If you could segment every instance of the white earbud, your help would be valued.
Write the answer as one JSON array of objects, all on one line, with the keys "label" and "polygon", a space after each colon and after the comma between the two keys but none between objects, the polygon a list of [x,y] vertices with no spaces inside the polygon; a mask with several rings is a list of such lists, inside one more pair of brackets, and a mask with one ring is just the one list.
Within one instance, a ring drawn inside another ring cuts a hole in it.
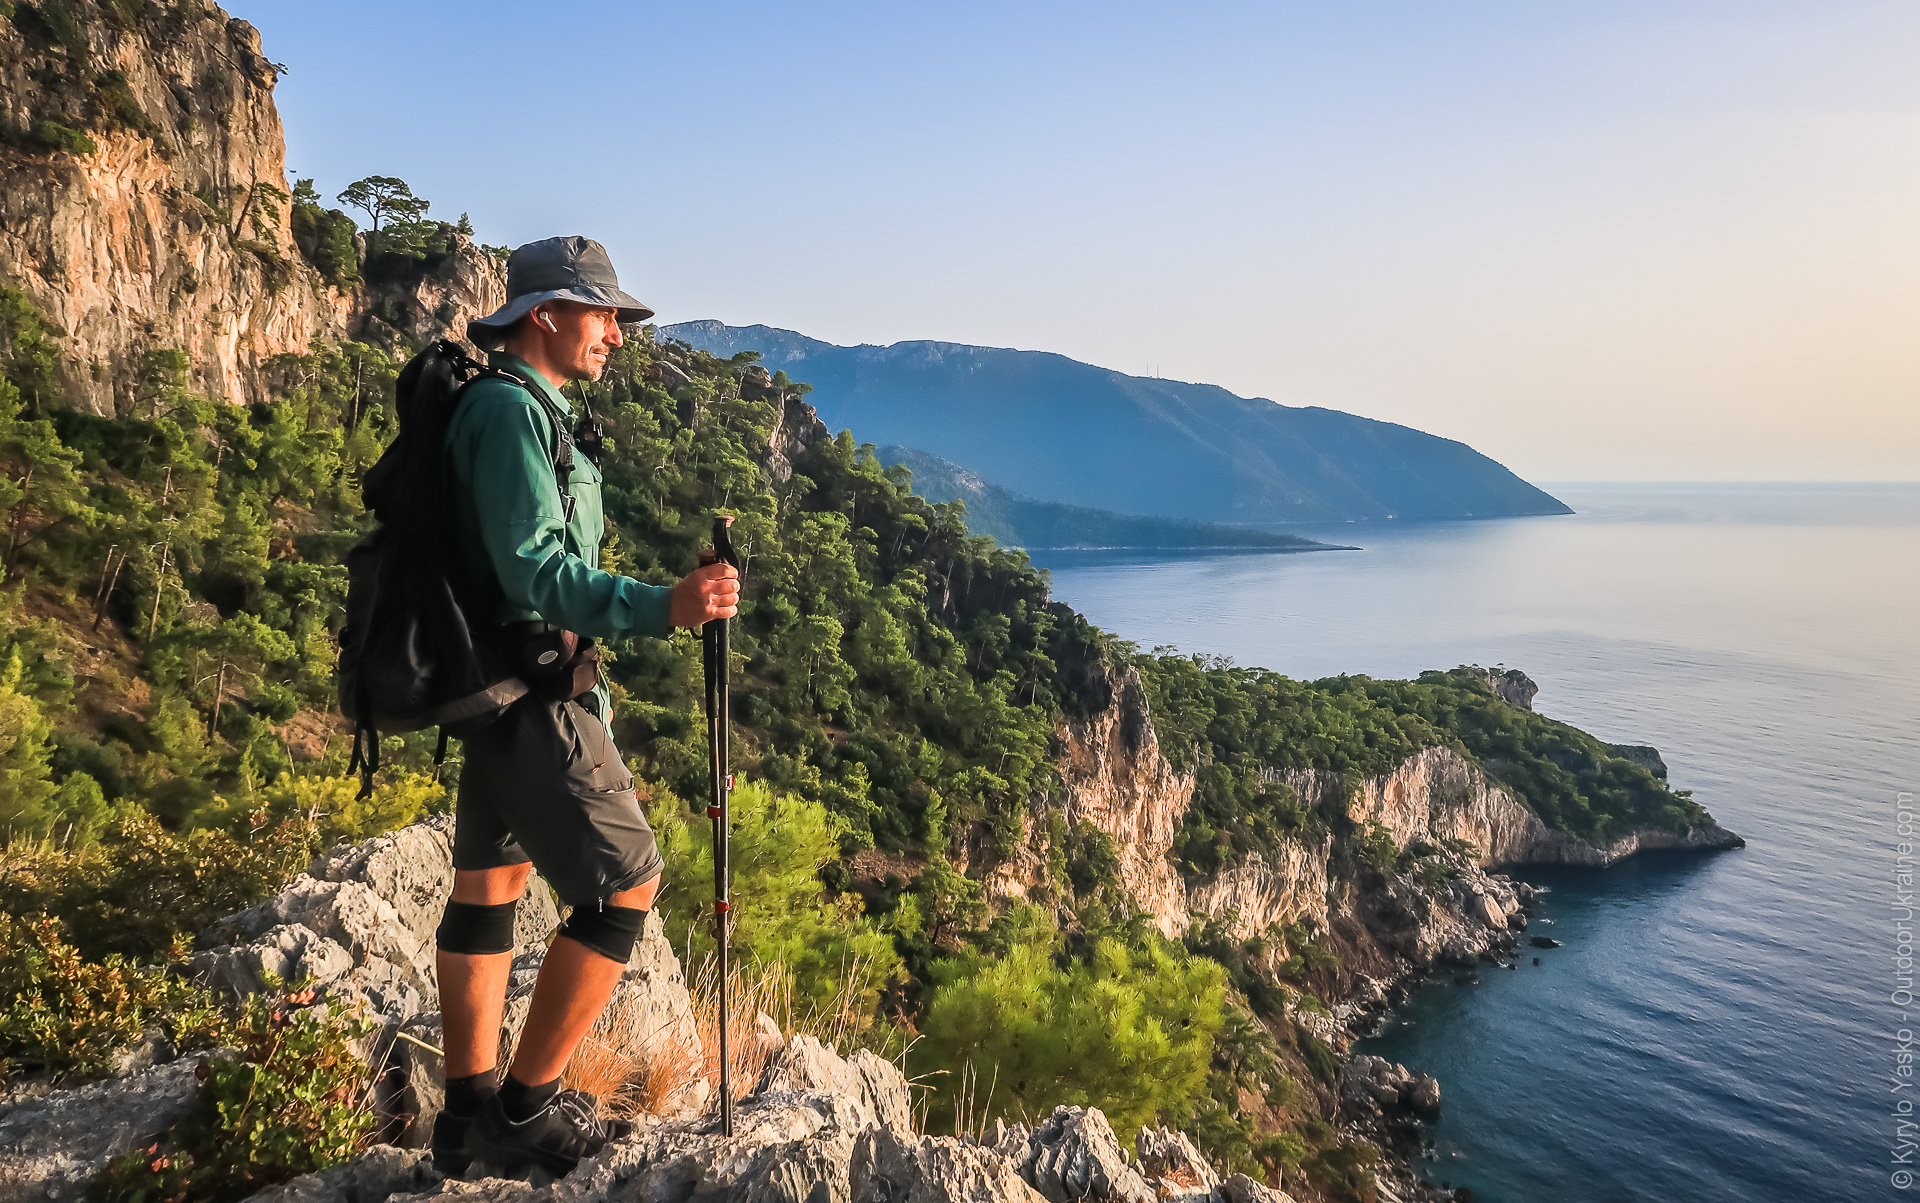
[{"label": "white earbud", "polygon": [[549,329],[549,331],[557,334],[557,327],[548,313],[543,312],[538,315],[538,320]]}]

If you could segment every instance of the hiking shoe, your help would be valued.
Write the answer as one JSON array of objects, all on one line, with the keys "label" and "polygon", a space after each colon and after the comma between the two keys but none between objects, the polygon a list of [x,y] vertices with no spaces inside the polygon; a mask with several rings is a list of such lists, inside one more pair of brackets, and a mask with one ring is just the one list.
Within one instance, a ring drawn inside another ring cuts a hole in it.
[{"label": "hiking shoe", "polygon": [[597,1116],[597,1099],[584,1091],[568,1090],[559,1092],[541,1111],[519,1124],[508,1118],[498,1097],[490,1098],[466,1133],[464,1150],[471,1160],[479,1160],[511,1176],[537,1166],[558,1177],[571,1172],[580,1161],[598,1154],[608,1142],[632,1131],[632,1125],[622,1121],[601,1121]]},{"label": "hiking shoe", "polygon": [[432,1131],[430,1145],[432,1164],[437,1171],[446,1176],[459,1176],[465,1172],[472,1159],[464,1145],[475,1116],[458,1116],[444,1108],[436,1114]]}]

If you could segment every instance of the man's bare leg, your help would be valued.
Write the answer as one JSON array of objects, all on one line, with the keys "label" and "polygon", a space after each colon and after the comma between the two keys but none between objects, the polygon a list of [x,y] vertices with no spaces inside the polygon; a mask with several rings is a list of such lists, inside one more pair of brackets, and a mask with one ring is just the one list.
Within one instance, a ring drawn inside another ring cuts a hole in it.
[{"label": "man's bare leg", "polygon": [[[436,951],[436,968],[441,999],[445,1077],[461,1078],[493,1069],[498,1059],[499,1038],[513,954],[473,955]],[[498,905],[521,900],[532,865],[522,864],[483,870],[455,870],[452,900],[479,905]]]},{"label": "man's bare leg", "polygon": [[[558,1079],[575,1050],[605,1007],[626,966],[568,938],[555,938],[542,964],[527,1020],[510,1069],[513,1080],[526,1085],[540,1085]],[[644,884],[611,896],[607,905],[650,910],[661,879],[657,876]]]}]

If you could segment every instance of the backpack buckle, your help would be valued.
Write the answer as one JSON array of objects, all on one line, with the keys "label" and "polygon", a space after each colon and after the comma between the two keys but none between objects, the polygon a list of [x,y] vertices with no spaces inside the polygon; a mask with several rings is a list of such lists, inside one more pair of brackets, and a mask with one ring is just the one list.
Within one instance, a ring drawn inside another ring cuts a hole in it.
[{"label": "backpack buckle", "polygon": [[564,492],[562,496],[563,518],[564,522],[569,524],[573,521],[577,507],[577,498],[569,492]]}]

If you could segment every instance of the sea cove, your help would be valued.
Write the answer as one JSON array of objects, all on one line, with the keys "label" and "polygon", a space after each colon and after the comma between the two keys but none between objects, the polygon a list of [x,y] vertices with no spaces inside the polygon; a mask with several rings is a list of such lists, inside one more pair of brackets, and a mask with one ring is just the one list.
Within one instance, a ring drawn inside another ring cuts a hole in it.
[{"label": "sea cove", "polygon": [[1611,740],[1659,746],[1673,780],[1749,841],[1734,853],[1636,858],[1610,870],[1526,869],[1515,875],[1546,887],[1528,933],[1561,940],[1561,949],[1525,949],[1514,971],[1483,964],[1472,987],[1443,976],[1419,992],[1363,1050],[1436,1074],[1446,1090],[1427,1176],[1472,1188],[1477,1199],[1862,1199],[1886,1193],[1895,1135],[1884,1097],[1894,1064],[1890,924],[1894,796],[1919,781],[1920,641],[1909,619],[1920,584],[1920,486],[1548,485],[1576,516],[1437,525],[1312,528],[1300,532],[1365,548],[1343,556],[1161,558],[1044,553],[1058,595],[1102,625],[1147,647],[1168,643],[1307,678],[1346,671],[1397,677],[1468,661],[1522,667],[1542,686],[1534,708]]}]

